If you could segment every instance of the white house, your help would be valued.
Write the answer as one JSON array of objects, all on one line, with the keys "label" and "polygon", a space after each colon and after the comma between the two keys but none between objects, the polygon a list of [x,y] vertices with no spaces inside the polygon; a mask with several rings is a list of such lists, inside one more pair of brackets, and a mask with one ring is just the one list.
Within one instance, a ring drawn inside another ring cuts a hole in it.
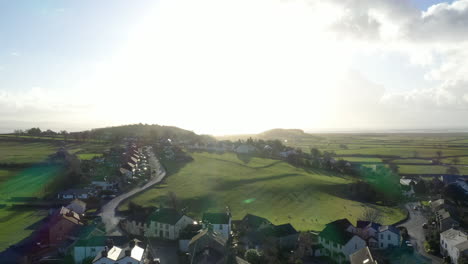
[{"label": "white house", "polygon": [[204,213],[202,218],[202,222],[203,228],[208,228],[209,225],[211,225],[214,232],[218,233],[224,237],[226,239],[228,239],[230,235],[231,231],[231,214],[227,212],[225,213]]},{"label": "white house", "polygon": [[235,150],[236,153],[241,154],[248,154],[253,153],[257,150],[256,149],[254,146],[246,144],[241,144],[243,145],[238,146]]},{"label": "white house", "polygon": [[81,215],[82,215],[85,213],[86,209],[86,203],[78,199],[74,199],[70,204],[66,206],[66,208],[72,211]]},{"label": "white house", "polygon": [[451,263],[456,264],[458,263],[458,259],[463,255],[468,256],[468,246],[467,233],[460,230],[454,229],[452,228],[440,233],[440,245],[441,249],[440,251],[443,256],[450,256]]},{"label": "white house", "polygon": [[145,236],[150,237],[157,237],[170,240],[177,240],[182,229],[191,224],[195,221],[189,217],[182,214],[171,208],[160,208],[155,211],[150,217],[145,231]]},{"label": "white house", "polygon": [[84,259],[89,258],[95,258],[100,252],[104,250],[107,245],[107,248],[111,248],[115,245],[117,246],[121,246],[125,245],[128,240],[128,238],[121,236],[94,236],[90,238],[81,239],[76,242],[73,249],[73,257],[76,264],[81,264]]},{"label": "white house", "polygon": [[386,226],[382,226],[379,228],[378,237],[378,244],[380,249],[385,249],[391,247],[399,247],[401,242],[400,238],[400,234],[399,230],[395,227],[391,225],[384,225]]},{"label": "white house", "polygon": [[317,256],[328,256],[335,260],[338,263],[343,263],[349,261],[349,256],[355,252],[361,249],[366,247],[366,241],[354,233],[357,229],[346,219],[341,219],[330,223],[326,225],[325,229],[319,233],[319,243],[321,247],[316,253]]}]

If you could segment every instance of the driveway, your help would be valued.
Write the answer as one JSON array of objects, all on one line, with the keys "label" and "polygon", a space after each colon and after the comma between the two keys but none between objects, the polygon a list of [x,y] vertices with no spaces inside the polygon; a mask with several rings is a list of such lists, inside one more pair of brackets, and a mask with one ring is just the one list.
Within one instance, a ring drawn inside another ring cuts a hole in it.
[{"label": "driveway", "polygon": [[121,202],[130,197],[149,188],[154,185],[158,183],[165,177],[166,173],[159,161],[154,155],[153,151],[149,151],[148,160],[151,168],[152,176],[151,180],[147,182],[144,186],[140,186],[136,187],[128,192],[120,195],[111,200],[106,204],[102,207],[100,215],[102,220],[106,227],[106,233],[109,235],[122,235],[122,232],[119,230],[118,225],[120,218],[116,217],[115,211]]},{"label": "driveway", "polygon": [[420,210],[414,210],[413,208],[416,206],[420,206],[420,202],[415,202],[413,203],[409,203],[405,205],[406,208],[409,212],[409,216],[408,220],[404,223],[400,225],[406,227],[412,243],[415,250],[415,257],[419,257],[422,263],[443,263],[442,259],[435,256],[429,254],[425,252],[424,248],[424,244],[425,238],[424,231],[422,225],[427,222],[427,220]]}]

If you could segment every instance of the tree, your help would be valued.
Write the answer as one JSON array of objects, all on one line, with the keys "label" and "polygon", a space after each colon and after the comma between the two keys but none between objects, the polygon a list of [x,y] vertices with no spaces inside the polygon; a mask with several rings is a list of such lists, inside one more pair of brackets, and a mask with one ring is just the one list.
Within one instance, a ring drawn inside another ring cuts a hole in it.
[{"label": "tree", "polygon": [[438,159],[440,160],[442,158],[443,152],[440,150],[439,149],[436,153]]},{"label": "tree", "polygon": [[41,129],[39,128],[31,128],[27,130],[27,134],[31,136],[39,136],[41,133]]},{"label": "tree", "polygon": [[253,264],[257,264],[261,263],[261,256],[257,250],[255,249],[250,249],[246,251],[244,257],[249,263]]},{"label": "tree", "polygon": [[311,152],[310,150],[312,158],[317,158],[321,156],[320,150],[319,150],[316,148],[311,148]]},{"label": "tree", "polygon": [[446,171],[447,174],[455,175],[460,173],[459,172],[458,168],[453,166],[449,166]]},{"label": "tree", "polygon": [[177,210],[177,203],[178,203],[176,194],[174,192],[170,191],[169,193],[168,191],[168,196],[169,202],[171,207]]},{"label": "tree", "polygon": [[468,255],[464,255],[460,256],[458,260],[458,264],[468,264]]},{"label": "tree", "polygon": [[389,164],[389,168],[393,173],[397,174],[399,171],[399,166],[397,164],[391,163]]},{"label": "tree", "polygon": [[61,130],[60,133],[64,138],[65,143],[67,141],[68,135],[69,133],[65,130]]},{"label": "tree", "polygon": [[461,160],[457,157],[453,157],[455,158],[451,158],[453,159],[451,160],[453,164],[457,165],[460,161]]},{"label": "tree", "polygon": [[427,194],[427,189],[428,189],[426,185],[426,182],[423,180],[419,180],[414,187],[414,190],[416,194],[421,195]]},{"label": "tree", "polygon": [[362,213],[360,219],[366,221],[374,222],[375,223],[379,223],[382,219],[382,215],[380,211],[366,206]]}]

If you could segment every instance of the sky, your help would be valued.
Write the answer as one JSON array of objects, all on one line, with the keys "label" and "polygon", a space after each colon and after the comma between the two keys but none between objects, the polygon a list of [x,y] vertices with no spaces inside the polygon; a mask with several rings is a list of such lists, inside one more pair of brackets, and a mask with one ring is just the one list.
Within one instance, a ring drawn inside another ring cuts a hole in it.
[{"label": "sky", "polygon": [[153,1],[93,0],[71,1],[14,1],[0,0],[0,133],[37,126],[48,129],[73,131],[120,124],[145,123],[177,126],[200,133],[219,135],[260,132],[272,128],[299,128],[309,131],[341,131],[407,129],[468,128],[468,0],[457,0],[446,2],[431,0],[207,0],[165,0]]}]

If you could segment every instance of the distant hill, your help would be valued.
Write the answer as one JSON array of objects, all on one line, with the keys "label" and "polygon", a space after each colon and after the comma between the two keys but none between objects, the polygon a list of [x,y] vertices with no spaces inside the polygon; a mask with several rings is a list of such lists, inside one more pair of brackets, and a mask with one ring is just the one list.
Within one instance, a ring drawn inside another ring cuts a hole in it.
[{"label": "distant hill", "polygon": [[259,137],[265,139],[290,138],[294,138],[307,136],[305,132],[303,130],[299,129],[284,129],[276,128],[278,129],[274,129],[268,130],[257,135]]},{"label": "distant hill", "polygon": [[126,125],[94,129],[89,132],[96,135],[103,135],[113,137],[120,137],[118,138],[127,137],[154,138],[160,137],[163,138],[179,139],[184,140],[192,140],[197,141],[212,138],[209,136],[203,135],[199,135],[191,131],[183,129],[173,126],[163,126],[154,124],[150,125],[146,124],[134,124],[130,125]]}]

